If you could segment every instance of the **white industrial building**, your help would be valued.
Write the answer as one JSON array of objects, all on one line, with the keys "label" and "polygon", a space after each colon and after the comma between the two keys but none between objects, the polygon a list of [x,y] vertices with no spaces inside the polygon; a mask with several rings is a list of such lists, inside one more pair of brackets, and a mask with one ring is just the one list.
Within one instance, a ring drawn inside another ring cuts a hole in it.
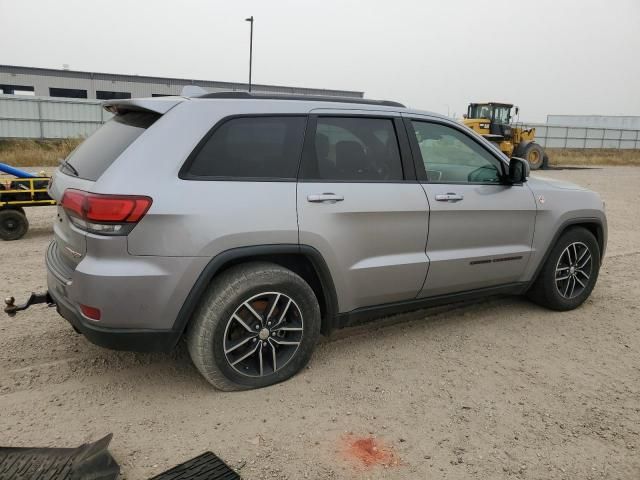
[{"label": "white industrial building", "polygon": [[[4,65],[0,65],[0,94],[6,94],[106,100],[111,99],[174,95],[180,94],[184,86],[195,85],[202,87],[212,92],[219,91],[248,91],[248,84],[242,83],[205,80],[104,73]],[[358,91],[252,84],[252,91],[263,93],[313,95],[363,98],[363,92]]]},{"label": "white industrial building", "polygon": [[[222,91],[248,91],[248,84],[205,80],[115,74],[0,65],[0,139],[30,138],[35,139],[53,139],[75,137],[87,137],[112,116],[102,108],[102,100],[175,95],[180,95],[184,87],[194,85],[202,87],[211,92]],[[343,90],[252,84],[252,91],[259,93],[305,95],[363,98],[363,92]]]}]

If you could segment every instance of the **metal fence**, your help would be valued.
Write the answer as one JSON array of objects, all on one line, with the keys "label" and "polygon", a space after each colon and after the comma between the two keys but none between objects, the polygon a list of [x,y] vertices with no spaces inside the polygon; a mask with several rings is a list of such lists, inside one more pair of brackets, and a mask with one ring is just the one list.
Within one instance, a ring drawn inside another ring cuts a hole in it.
[{"label": "metal fence", "polygon": [[[80,137],[87,137],[112,116],[102,108],[100,101],[92,100],[39,97],[23,97],[15,95],[0,95],[0,138],[49,139]],[[525,127],[536,127],[536,141],[546,148],[565,148],[586,149],[595,148],[618,149],[640,149],[640,130],[554,126],[543,124],[526,124]]]},{"label": "metal fence", "polygon": [[554,126],[542,124],[529,124],[524,127],[536,127],[536,141],[546,148],[573,149],[640,149],[640,130],[562,126]]},{"label": "metal fence", "polygon": [[101,102],[94,100],[70,99],[46,97],[24,97],[13,95],[0,95],[0,138],[45,139],[53,139],[79,137],[88,137],[103,123],[113,116],[102,108]]}]

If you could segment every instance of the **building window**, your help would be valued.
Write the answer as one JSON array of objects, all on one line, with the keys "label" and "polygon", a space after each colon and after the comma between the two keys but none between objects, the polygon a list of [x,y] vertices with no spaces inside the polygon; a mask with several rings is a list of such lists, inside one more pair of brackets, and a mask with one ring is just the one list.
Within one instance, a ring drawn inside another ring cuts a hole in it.
[{"label": "building window", "polygon": [[96,91],[96,98],[101,100],[120,99],[131,99],[131,93],[127,92],[100,91]]},{"label": "building window", "polygon": [[12,85],[0,84],[0,93],[4,94],[21,95],[34,95],[34,87],[30,86]]},{"label": "building window", "polygon": [[87,90],[76,89],[56,88],[49,88],[49,93],[51,97],[79,98],[87,98]]},{"label": "building window", "polygon": [[174,96],[173,94],[152,94],[152,97],[159,97]]}]

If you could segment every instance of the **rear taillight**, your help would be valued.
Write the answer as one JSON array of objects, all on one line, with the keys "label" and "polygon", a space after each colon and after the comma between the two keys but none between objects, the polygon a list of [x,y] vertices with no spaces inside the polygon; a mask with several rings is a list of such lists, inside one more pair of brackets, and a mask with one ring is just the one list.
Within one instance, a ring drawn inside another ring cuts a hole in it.
[{"label": "rear taillight", "polygon": [[74,189],[67,189],[63,196],[61,205],[65,210],[71,222],[77,227],[92,233],[107,235],[127,235],[143,217],[149,209],[152,203],[152,198],[144,196],[96,194]]}]

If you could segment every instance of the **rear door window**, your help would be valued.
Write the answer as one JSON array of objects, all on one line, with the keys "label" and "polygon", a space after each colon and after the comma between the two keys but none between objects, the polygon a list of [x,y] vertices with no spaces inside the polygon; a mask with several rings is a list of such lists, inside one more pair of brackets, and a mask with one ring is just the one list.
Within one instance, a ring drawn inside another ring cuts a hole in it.
[{"label": "rear door window", "polygon": [[[76,169],[79,177],[87,180],[96,181],[125,149],[130,145],[149,127],[161,116],[157,113],[147,112],[129,112],[117,115],[107,122],[73,151],[66,160]],[[70,172],[67,168],[65,173]]]},{"label": "rear door window", "polygon": [[230,119],[214,129],[208,138],[201,143],[185,166],[181,177],[186,179],[283,180],[295,180],[301,153],[306,122],[306,116],[261,116],[259,117],[239,117]]},{"label": "rear door window", "polygon": [[318,117],[313,146],[305,157],[303,167],[302,178],[306,180],[324,181],[389,182],[404,180],[398,140],[392,119],[360,117]]}]

